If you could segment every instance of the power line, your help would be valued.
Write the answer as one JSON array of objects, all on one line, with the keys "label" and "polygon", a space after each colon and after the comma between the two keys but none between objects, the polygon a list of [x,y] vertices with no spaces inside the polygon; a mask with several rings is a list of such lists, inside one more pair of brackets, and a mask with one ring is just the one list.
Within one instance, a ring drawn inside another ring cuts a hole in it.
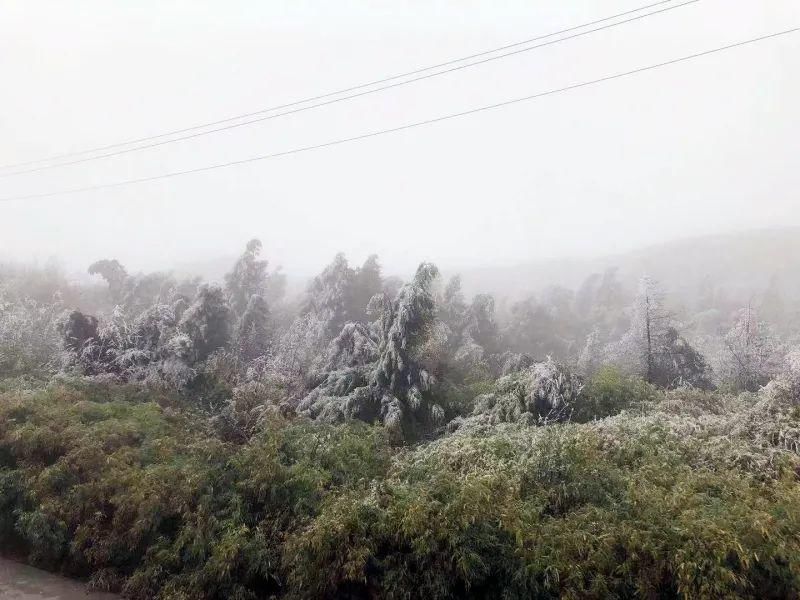
[{"label": "power line", "polygon": [[45,158],[14,164],[0,165],[0,169],[15,168],[48,161],[124,146],[204,128],[285,108],[318,100],[408,76],[415,75],[430,70],[511,48],[600,23],[609,20],[674,1],[672,0],[661,0],[658,2],[647,5],[562,30],[500,47],[400,74],[391,76],[343,89],[288,103],[230,117],[215,121],[150,136],[78,151],[66,153]]},{"label": "power line", "polygon": [[299,148],[186,170],[151,176],[65,190],[0,198],[0,202],[6,202],[33,199],[39,199],[124,186],[197,173],[270,159],[362,140],[470,115],[593,85],[687,61],[800,31],[800,27],[790,29],[738,42],[670,60],[599,78],[497,103],[407,124],[400,126]]},{"label": "power line", "polygon": [[692,0],[565,37],[498,55],[406,80],[278,113],[157,142],[153,140],[207,128],[274,111],[296,106],[388,82],[519,46],[584,28],[670,2],[674,0],[662,0],[659,2],[552,33],[413,71],[309,98],[204,124],[128,141],[16,164],[0,166],[0,170],[12,169],[99,152],[146,142],[152,143],[67,161],[0,174],[0,178],[30,173],[102,159],[182,141],[318,108],[461,70],[587,35],[696,3],[701,0]]}]

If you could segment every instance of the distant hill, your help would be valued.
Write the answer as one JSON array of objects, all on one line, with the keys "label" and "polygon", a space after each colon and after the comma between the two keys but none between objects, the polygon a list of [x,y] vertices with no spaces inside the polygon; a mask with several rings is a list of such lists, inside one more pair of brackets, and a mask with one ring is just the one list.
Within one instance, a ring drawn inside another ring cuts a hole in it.
[{"label": "distant hill", "polygon": [[[630,290],[644,274],[657,278],[672,297],[695,298],[701,287],[707,282],[730,297],[746,301],[749,296],[763,292],[775,276],[783,293],[789,298],[800,298],[800,228],[785,228],[681,239],[617,254],[593,258],[573,258],[551,259],[485,267],[443,268],[445,278],[458,272],[462,277],[463,290],[469,295],[476,293],[491,293],[499,300],[512,300],[536,293],[551,285],[559,285],[575,289],[590,275],[614,267],[618,268],[618,277]],[[205,279],[220,282],[237,258],[230,256],[203,262],[178,265],[174,271],[180,275],[201,275]],[[302,293],[310,277],[300,277],[288,270],[288,295]]]},{"label": "distant hill", "polygon": [[550,285],[561,285],[575,289],[589,275],[616,266],[620,280],[628,287],[633,287],[638,279],[645,274],[658,279],[667,291],[677,296],[694,297],[706,282],[734,297],[745,299],[750,295],[762,292],[775,277],[782,291],[790,298],[800,298],[800,228],[786,228],[682,239],[619,254],[592,259],[561,259],[534,261],[517,265],[460,269],[464,290],[469,293],[488,292],[498,297],[511,299],[537,292]]}]

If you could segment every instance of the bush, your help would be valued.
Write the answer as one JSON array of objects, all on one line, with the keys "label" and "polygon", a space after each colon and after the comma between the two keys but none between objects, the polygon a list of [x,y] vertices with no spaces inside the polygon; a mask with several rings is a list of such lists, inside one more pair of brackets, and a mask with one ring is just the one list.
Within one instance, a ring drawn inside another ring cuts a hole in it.
[{"label": "bush", "polygon": [[31,393],[9,392],[0,396],[0,547],[22,553],[32,562],[78,576],[91,576],[97,588],[120,588],[132,598],[174,597],[201,598],[251,597],[252,593],[280,590],[280,539],[313,516],[323,498],[334,490],[366,485],[386,468],[389,452],[382,430],[362,424],[339,426],[312,426],[303,421],[289,422],[276,415],[246,446],[227,443],[214,436],[203,418],[145,402],[130,392],[136,387],[92,383],[84,386],[58,385]]},{"label": "bush", "polygon": [[690,393],[652,403],[649,387],[603,373],[589,384],[599,407],[642,404],[643,409],[583,424],[569,423],[536,427],[475,421],[440,439],[399,450],[391,445],[384,428],[358,423],[325,425],[271,411],[250,439],[227,440],[202,414],[174,410],[167,399],[155,404],[138,387],[67,381],[29,392],[15,388],[0,393],[0,546],[45,566],[90,579],[96,588],[119,590],[132,599],[315,598],[415,598],[796,597],[800,591],[800,457],[787,436],[800,429],[800,413],[786,394],[697,399]]},{"label": "bush", "polygon": [[654,400],[658,393],[654,387],[639,379],[624,375],[614,367],[607,366],[602,368],[589,379],[575,404],[575,409],[572,415],[572,420],[580,423],[617,414],[621,412]]},{"label": "bush", "polygon": [[800,542],[796,536],[800,522],[800,490],[791,470],[765,485],[756,475],[735,469],[696,469],[684,464],[682,452],[661,446],[654,435],[626,442],[627,451],[609,449],[603,437],[574,426],[526,429],[515,426],[484,438],[484,434],[457,435],[403,458],[380,484],[363,494],[330,497],[318,519],[290,539],[284,559],[289,570],[290,588],[297,597],[464,598],[502,597],[506,598],[705,597],[790,597],[800,590]]}]

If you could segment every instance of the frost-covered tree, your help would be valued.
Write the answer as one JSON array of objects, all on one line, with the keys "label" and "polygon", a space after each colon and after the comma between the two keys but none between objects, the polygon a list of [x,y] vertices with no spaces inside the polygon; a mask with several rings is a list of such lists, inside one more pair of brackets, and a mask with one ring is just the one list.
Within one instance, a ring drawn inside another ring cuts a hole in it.
[{"label": "frost-covered tree", "polygon": [[461,277],[455,274],[447,283],[440,298],[437,303],[438,317],[451,331],[456,332],[460,331],[464,327],[467,316],[467,304],[461,288]]},{"label": "frost-covered tree", "polygon": [[416,357],[427,372],[454,385],[486,379],[491,371],[499,368],[499,356],[493,356],[500,352],[499,329],[495,319],[494,299],[487,295],[478,295],[468,304],[461,289],[461,277],[455,274],[435,297],[435,320],[428,329],[425,341],[416,351]]},{"label": "frost-covered tree", "polygon": [[630,327],[620,340],[612,348],[613,359],[626,371],[640,376],[652,384],[656,378],[657,358],[658,350],[664,346],[671,319],[664,306],[664,294],[658,283],[650,277],[644,277],[640,280],[638,291],[631,308]]},{"label": "frost-covered tree", "polygon": [[431,287],[439,270],[429,262],[419,265],[413,281],[403,287],[389,309],[381,316],[382,332],[378,361],[370,384],[374,398],[380,398],[382,419],[391,429],[407,438],[416,424],[439,423],[445,416],[442,408],[426,401],[426,393],[430,391],[433,381],[429,373],[420,367],[414,359],[413,351],[421,344],[433,323],[435,315],[435,303]]},{"label": "frost-covered tree", "polygon": [[[132,276],[127,279],[125,292],[122,302],[125,308],[126,313],[134,317],[139,315],[155,305],[166,303],[174,296],[178,288],[191,288],[191,282],[184,282],[178,283],[169,273],[151,273],[144,275]],[[191,293],[193,296],[197,284],[195,284],[194,289]]]},{"label": "frost-covered tree", "polygon": [[581,379],[567,368],[548,357],[546,361],[534,364],[526,369],[500,379],[496,382],[494,391],[477,398],[473,418],[486,419],[493,423],[506,422],[517,422],[533,425],[542,425],[569,420],[576,401],[583,387]]},{"label": "frost-covered tree", "polygon": [[98,333],[97,343],[104,372],[113,374],[123,379],[127,379],[129,374],[141,368],[149,359],[148,353],[138,346],[133,324],[122,307],[117,305],[108,319],[101,321]]},{"label": "frost-covered tree", "polygon": [[442,424],[445,416],[444,409],[433,401],[430,394],[434,379],[418,360],[418,353],[433,325],[435,317],[435,303],[431,285],[438,272],[435,266],[424,262],[418,269],[413,280],[402,287],[393,302],[381,293],[370,301],[370,313],[377,317],[373,327],[368,328],[361,324],[347,324],[331,345],[328,368],[320,382],[300,404],[298,409],[314,417],[329,420],[356,418],[368,421],[378,420],[384,423],[397,440],[414,438],[427,428]]},{"label": "frost-covered tree", "polygon": [[303,314],[312,314],[326,323],[326,331],[329,339],[335,337],[347,322],[368,322],[367,306],[371,298],[383,289],[383,281],[377,255],[371,255],[362,266],[356,269],[351,268],[343,254],[339,252],[334,259],[310,284],[307,291],[303,309]]},{"label": "frost-covered tree", "polygon": [[[428,395],[433,384],[433,377],[415,361],[414,353],[423,342],[433,323],[435,315],[435,304],[431,286],[439,272],[433,264],[423,263],[419,267],[412,281],[401,288],[394,302],[381,301],[379,324],[380,340],[378,351],[379,357],[370,381],[370,390],[373,400],[380,403],[380,418],[395,435],[407,439],[415,435],[420,427],[441,424],[444,418],[444,409],[430,400]],[[374,302],[373,307],[380,303]]]},{"label": "frost-covered tree", "polygon": [[722,380],[739,389],[750,391],[756,391],[783,369],[784,348],[768,324],[759,318],[751,306],[740,311],[736,322],[723,339],[724,348],[722,362],[720,367]]},{"label": "frost-covered tree", "polygon": [[72,311],[63,318],[58,327],[62,337],[64,350],[66,351],[65,366],[69,368],[75,368],[84,375],[116,374],[117,368],[115,359],[121,350],[119,336],[115,336],[113,324],[102,325],[96,317],[90,315],[86,315],[79,311]]},{"label": "frost-covered tree", "polygon": [[369,366],[377,360],[379,351],[379,342],[376,338],[375,333],[368,325],[358,322],[353,322],[345,325],[339,335],[330,342],[326,354],[326,362],[324,370],[331,371],[343,368]]},{"label": "frost-covered tree", "polygon": [[[109,317],[102,320],[74,311],[67,316],[60,325],[67,357],[67,366],[78,368],[84,375],[101,375],[128,382],[166,383],[181,388],[189,379],[188,371],[189,361],[193,359],[187,351],[192,345],[188,336],[177,334],[178,321],[171,306],[158,303],[133,319],[129,318],[122,307],[117,306]],[[182,337],[186,339],[182,350],[175,340]],[[176,374],[179,370],[175,364],[178,356],[182,371],[180,377]]]},{"label": "frost-covered tree", "polygon": [[62,335],[65,349],[76,353],[81,351],[93,340],[97,338],[98,334],[98,321],[96,317],[84,314],[76,310],[68,314],[64,321],[60,324],[59,329]]},{"label": "frost-covered tree", "polygon": [[247,244],[244,252],[235,263],[231,272],[225,275],[225,287],[230,305],[237,318],[241,317],[247,308],[251,297],[255,295],[264,296],[266,286],[268,261],[259,259],[263,244],[257,239],[252,239]]},{"label": "frost-covered tree", "polygon": [[303,310],[304,314],[313,314],[319,319],[325,322],[328,338],[332,339],[350,319],[349,313],[352,302],[353,282],[356,274],[349,266],[344,254],[338,253],[333,260],[309,285]]},{"label": "frost-covered tree", "polygon": [[605,345],[602,340],[599,330],[594,328],[587,337],[584,347],[579,357],[577,365],[579,372],[585,377],[589,377],[595,373],[603,364],[605,357],[604,349]]},{"label": "frost-covered tree", "polygon": [[319,319],[314,314],[308,313],[295,319],[285,331],[271,345],[269,353],[254,360],[247,370],[247,379],[254,382],[265,381],[279,381],[286,389],[290,399],[296,399],[307,391],[307,385],[310,375],[323,366],[328,342],[325,322]]},{"label": "frost-covered tree", "polygon": [[628,373],[642,378],[649,383],[665,388],[688,386],[704,389],[711,387],[710,370],[703,356],[687,340],[680,336],[671,315],[664,306],[664,292],[656,281],[648,277],[644,277],[640,280],[638,292],[631,308],[629,329],[620,340],[607,348],[610,362],[615,363]]},{"label": "frost-covered tree", "polygon": [[461,290],[461,276],[455,275],[449,279],[442,292],[436,299],[436,322],[424,346],[418,349],[418,355],[428,371],[442,377],[453,375],[452,370],[457,369],[468,370],[472,364],[483,360],[483,350],[472,340],[467,338],[465,331],[468,321],[468,308],[464,295]]},{"label": "frost-covered tree", "polygon": [[224,292],[219,286],[205,284],[200,287],[192,304],[184,311],[179,324],[179,330],[188,337],[192,344],[191,357],[191,363],[204,361],[216,350],[227,347],[231,337],[231,311],[227,303]]},{"label": "frost-covered tree", "polygon": [[0,295],[0,377],[33,373],[42,374],[51,372],[56,368],[61,347],[61,339],[57,327],[59,317],[64,308],[59,299],[49,303],[42,303],[26,298],[13,302],[6,300]]},{"label": "frost-covered tree", "polygon": [[240,357],[248,362],[266,354],[270,344],[270,317],[267,303],[261,295],[254,294],[250,296],[248,304],[237,325],[236,338],[236,346]]},{"label": "frost-covered tree", "polygon": [[679,335],[678,330],[669,326],[661,340],[661,346],[656,349],[652,383],[660,387],[669,389],[686,386],[701,389],[709,389],[713,387],[711,379],[711,370],[704,356],[685,339]]},{"label": "frost-covered tree", "polygon": [[571,310],[571,297],[566,289],[554,287],[545,291],[540,302],[532,296],[516,303],[511,306],[510,314],[505,326],[504,337],[512,351],[530,354],[542,358],[549,355],[565,357],[571,354],[576,343],[577,334],[572,331],[578,323]]},{"label": "frost-covered tree", "polygon": [[460,279],[452,278],[445,290],[437,313],[444,327],[443,331],[437,336],[431,336],[434,340],[445,335],[447,339],[442,349],[443,360],[446,364],[445,369],[440,369],[444,375],[457,380],[471,380],[488,378],[490,372],[498,367],[497,355],[501,349],[499,329],[495,319],[494,299],[490,295],[480,294],[475,296],[470,304],[466,304],[460,291]]},{"label": "frost-covered tree", "polygon": [[784,369],[776,383],[785,385],[792,400],[795,405],[800,405],[800,347],[797,346],[789,349],[784,358]]},{"label": "frost-covered tree", "polygon": [[108,285],[111,298],[113,303],[121,303],[124,298],[125,290],[128,279],[127,272],[121,263],[115,259],[105,259],[94,262],[89,267],[87,272],[91,275],[99,275],[105,280]]},{"label": "frost-covered tree", "polygon": [[501,350],[501,342],[499,328],[495,316],[495,302],[493,296],[486,294],[477,294],[473,299],[467,312],[467,322],[465,328],[465,333],[489,354],[495,354]]},{"label": "frost-covered tree", "polygon": [[162,348],[175,333],[178,321],[178,316],[175,311],[175,307],[167,304],[155,304],[139,315],[132,326],[137,347],[147,352],[155,359]]},{"label": "frost-covered tree", "polygon": [[147,374],[147,380],[152,383],[165,383],[175,389],[185,389],[196,376],[196,370],[192,367],[194,356],[194,347],[192,341],[188,335],[179,333],[168,339],[161,352],[161,359],[157,362],[152,364]]},{"label": "frost-covered tree", "polygon": [[351,304],[348,310],[348,320],[365,322],[368,320],[367,307],[371,298],[382,291],[383,283],[380,266],[377,255],[373,254],[368,257],[362,266],[355,270],[352,281],[352,289],[349,295],[351,299]]}]

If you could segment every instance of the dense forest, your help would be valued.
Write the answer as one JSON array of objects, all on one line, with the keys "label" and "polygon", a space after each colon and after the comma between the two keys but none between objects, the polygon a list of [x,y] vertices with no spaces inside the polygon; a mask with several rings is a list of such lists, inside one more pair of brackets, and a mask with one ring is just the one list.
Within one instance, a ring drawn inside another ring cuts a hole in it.
[{"label": "dense forest", "polygon": [[166,272],[134,274],[113,258],[87,265],[91,281],[72,281],[57,267],[0,266],[0,548],[4,553],[136,599],[380,598],[797,597],[800,584],[800,301],[777,275],[756,291],[729,290],[706,277],[695,290],[675,295],[644,272],[634,286],[612,266],[587,275],[574,287],[541,285],[537,294],[497,297],[484,293],[466,296],[459,275],[443,277],[435,265],[423,262],[407,281],[383,272],[377,255],[354,267],[341,253],[297,294],[287,293],[287,276],[263,258],[261,241],[251,240],[217,284]]}]

